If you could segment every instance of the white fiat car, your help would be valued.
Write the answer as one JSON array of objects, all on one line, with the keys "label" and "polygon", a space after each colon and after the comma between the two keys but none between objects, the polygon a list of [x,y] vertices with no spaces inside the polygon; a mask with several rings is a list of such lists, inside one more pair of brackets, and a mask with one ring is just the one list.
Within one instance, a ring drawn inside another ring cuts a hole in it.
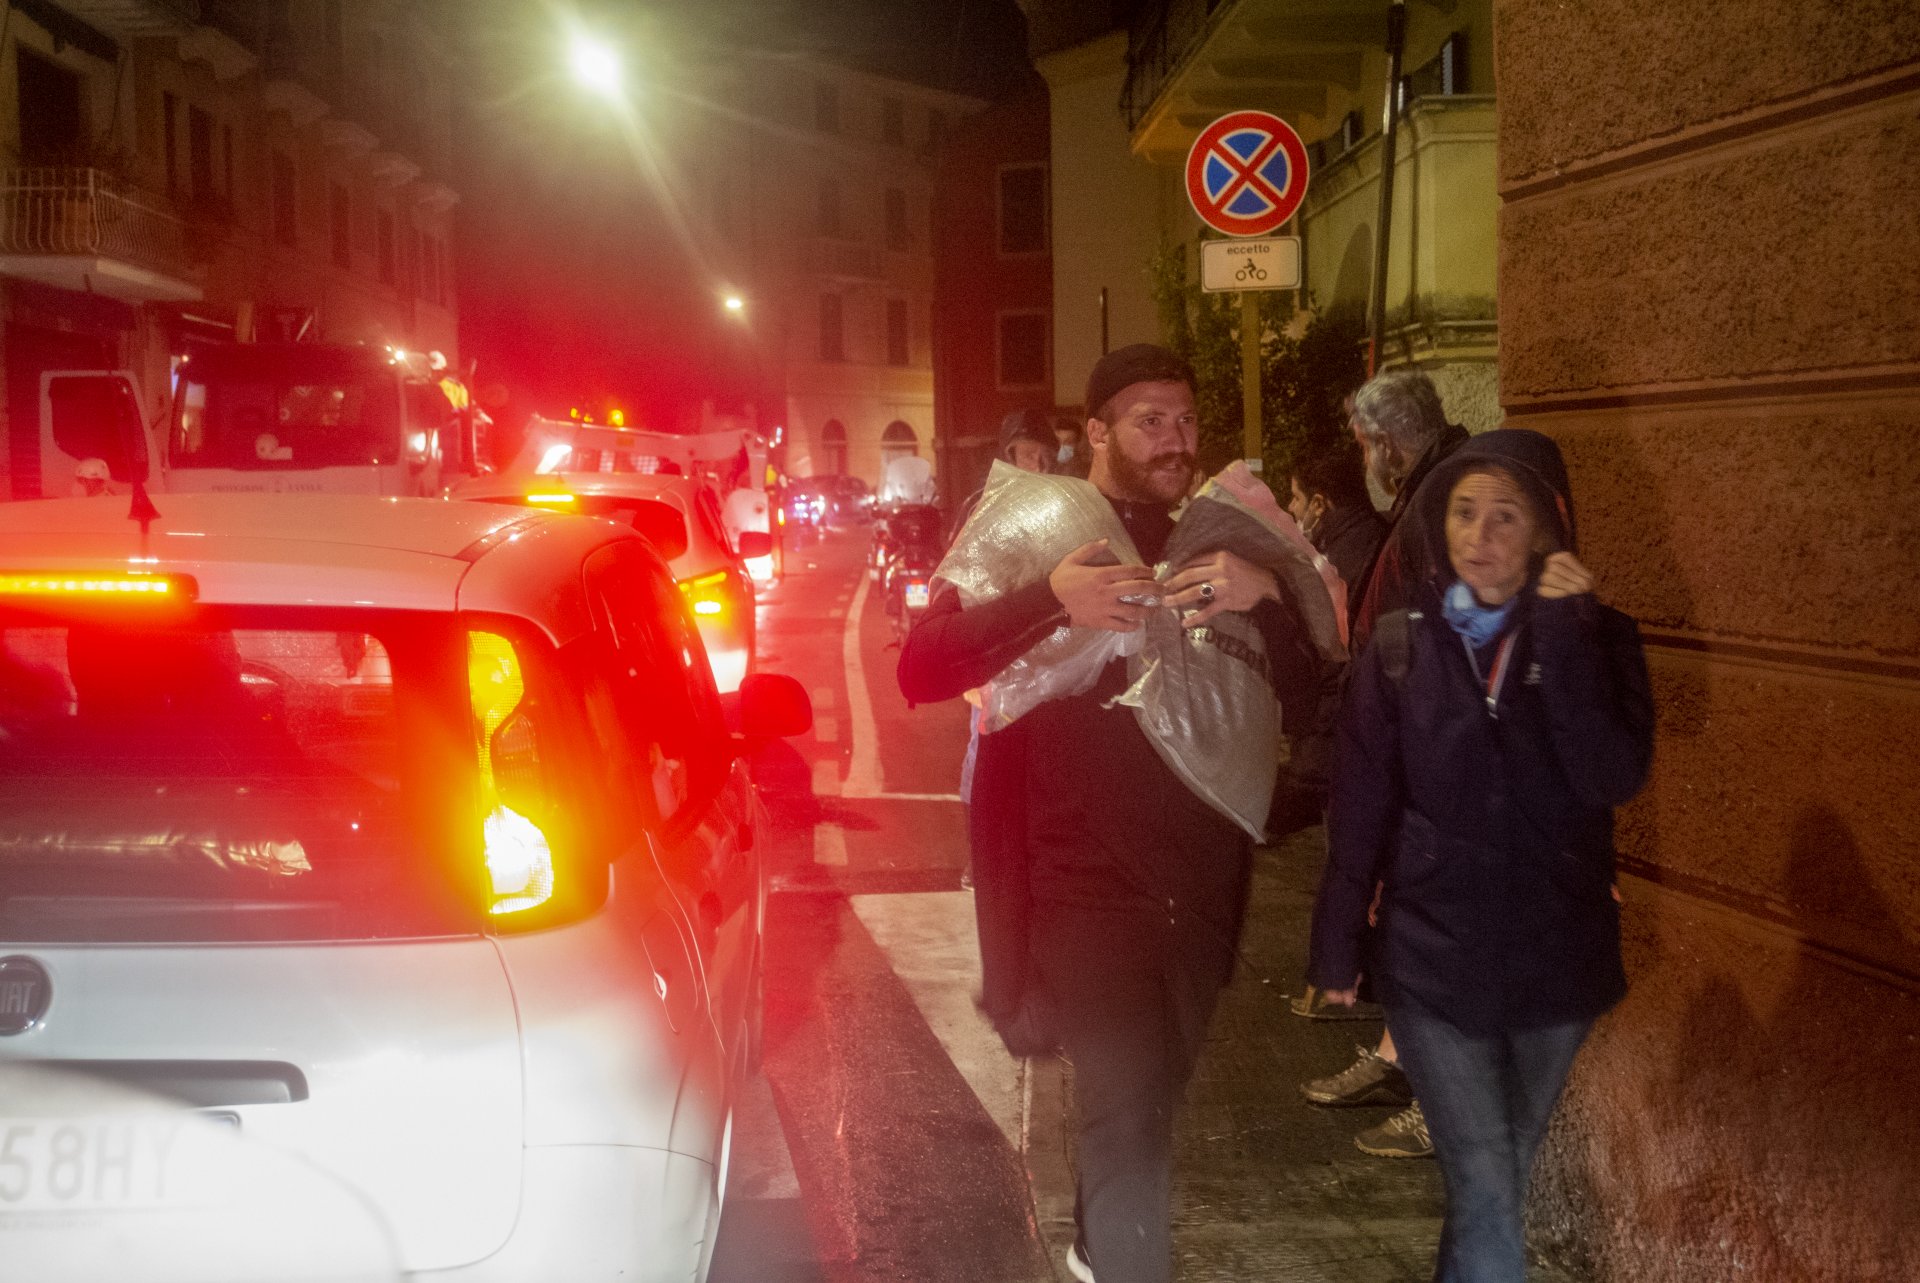
[{"label": "white fiat car", "polygon": [[[493,504],[324,496],[168,495],[144,532],[121,497],[0,504],[0,1070],[64,1072],[166,1099],[323,1172],[378,1214],[407,1277],[456,1280],[704,1279],[721,1206],[734,1100],[758,1053],[766,820],[739,753],[750,737],[803,732],[811,716],[797,683],[759,674],[723,709],[683,595],[659,558],[630,527]],[[186,1195],[152,1117],[71,1118],[12,1096],[0,1100],[0,1251],[37,1281],[63,1278],[62,1262],[97,1261],[106,1237]],[[215,1277],[190,1263],[146,1259],[111,1277]]]}]

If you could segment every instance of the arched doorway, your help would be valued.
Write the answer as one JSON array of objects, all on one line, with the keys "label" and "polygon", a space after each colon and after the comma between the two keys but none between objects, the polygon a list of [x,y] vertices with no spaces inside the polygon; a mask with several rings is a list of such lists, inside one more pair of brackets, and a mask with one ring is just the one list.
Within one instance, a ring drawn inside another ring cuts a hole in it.
[{"label": "arched doorway", "polygon": [[883,474],[887,465],[897,458],[916,456],[918,452],[918,438],[913,428],[904,421],[896,419],[887,425],[883,432],[881,442],[881,457]]},{"label": "arched doorway", "polygon": [[821,430],[820,436],[824,468],[820,470],[827,475],[844,475],[848,468],[848,446],[847,431],[844,424],[836,418],[827,420]]}]

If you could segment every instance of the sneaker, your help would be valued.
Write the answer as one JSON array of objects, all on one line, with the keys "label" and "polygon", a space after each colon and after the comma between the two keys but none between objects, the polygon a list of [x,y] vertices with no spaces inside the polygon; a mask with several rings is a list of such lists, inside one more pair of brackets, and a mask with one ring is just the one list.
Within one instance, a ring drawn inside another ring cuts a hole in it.
[{"label": "sneaker", "polygon": [[1095,1277],[1087,1260],[1082,1242],[1077,1238],[1065,1257],[1068,1271],[1078,1283],[1096,1283]]},{"label": "sneaker", "polygon": [[1350,1020],[1379,1020],[1383,1018],[1380,1004],[1357,1000],[1350,1008],[1327,1003],[1324,999],[1324,992],[1310,985],[1303,995],[1292,997],[1288,1003],[1293,1014],[1308,1019],[1333,1021]]},{"label": "sneaker", "polygon": [[1357,1061],[1338,1074],[1301,1084],[1299,1090],[1309,1102],[1323,1107],[1404,1106],[1413,1100],[1412,1088],[1398,1065],[1382,1058],[1373,1049],[1356,1047]]},{"label": "sneaker", "polygon": [[1355,1146],[1363,1152],[1373,1156],[1391,1158],[1425,1158],[1434,1156],[1433,1145],[1420,1103],[1416,1101],[1378,1126],[1361,1132],[1355,1138]]}]

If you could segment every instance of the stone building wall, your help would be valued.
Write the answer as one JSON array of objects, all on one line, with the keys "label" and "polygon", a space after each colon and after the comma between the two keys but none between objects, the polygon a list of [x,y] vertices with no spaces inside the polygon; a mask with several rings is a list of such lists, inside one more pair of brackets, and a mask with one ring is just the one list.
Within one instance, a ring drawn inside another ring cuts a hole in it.
[{"label": "stone building wall", "polygon": [[1763,0],[1656,6],[1639,0],[1498,0],[1494,19],[1499,110],[1501,399],[1510,425],[1536,427],[1561,441],[1574,476],[1584,548],[1607,598],[1643,621],[1661,723],[1651,784],[1621,815],[1623,917],[1632,992],[1584,1052],[1542,1165],[1534,1210],[1537,1243],[1604,1283],[1910,1281],[1920,1265],[1920,803],[1920,163],[1920,5],[1901,0],[1811,6]]}]

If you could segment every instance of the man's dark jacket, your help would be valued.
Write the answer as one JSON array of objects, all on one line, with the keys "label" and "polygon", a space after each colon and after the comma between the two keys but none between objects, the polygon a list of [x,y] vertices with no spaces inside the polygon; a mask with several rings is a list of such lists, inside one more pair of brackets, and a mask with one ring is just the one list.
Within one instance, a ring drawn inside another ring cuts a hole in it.
[{"label": "man's dark jacket", "polygon": [[1433,547],[1420,523],[1408,519],[1428,478],[1439,464],[1467,443],[1470,435],[1461,426],[1449,424],[1421,455],[1402,482],[1386,515],[1387,531],[1379,553],[1357,587],[1350,583],[1349,651],[1359,655],[1380,616],[1408,605],[1414,591],[1437,564],[1444,564],[1444,549]]},{"label": "man's dark jacket", "polygon": [[1312,543],[1333,565],[1347,587],[1349,613],[1359,604],[1356,590],[1379,554],[1388,530],[1386,520],[1369,506],[1342,506],[1329,511],[1313,534]]},{"label": "man's dark jacket", "polygon": [[[1404,673],[1393,675],[1385,623],[1354,666],[1339,726],[1329,817],[1329,858],[1313,920],[1309,982],[1324,989],[1349,988],[1363,970],[1386,1005],[1413,1000],[1464,1029],[1487,1032],[1593,1018],[1619,1000],[1625,989],[1613,879],[1613,808],[1636,794],[1650,766],[1653,715],[1643,652],[1634,621],[1585,595],[1541,600],[1531,583],[1523,589],[1504,634],[1514,638],[1497,701],[1489,703],[1489,685],[1500,640],[1471,653],[1441,615],[1441,591],[1454,577],[1445,567],[1421,583],[1403,632]],[[1478,436],[1433,472],[1431,496],[1414,514],[1438,549],[1443,548],[1446,499],[1454,480],[1473,462],[1499,461],[1561,522],[1563,547],[1573,548],[1573,511],[1561,456],[1548,438],[1522,429]],[[1368,906],[1382,883],[1377,930],[1367,930]]]},{"label": "man's dark jacket", "polygon": [[[1012,1046],[1035,991],[1033,957],[1036,939],[1062,940],[1055,927],[1071,920],[1085,939],[1089,923],[1110,950],[1203,957],[1228,976],[1246,900],[1251,845],[1245,833],[1189,790],[1157,754],[1129,708],[1105,705],[1126,687],[1126,661],[1115,660],[1089,692],[1043,703],[1007,727],[981,736],[975,766],[969,824],[983,969],[983,1007]],[[953,698],[988,681],[1067,619],[1045,579],[964,610],[954,589],[943,588],[903,646],[898,675],[903,693],[914,703]],[[1318,680],[1318,661],[1292,604],[1268,601],[1252,612],[1264,635],[1281,705],[1307,698]],[[1113,504],[1136,547],[1150,564],[1159,560],[1173,522],[1162,505]]]}]

